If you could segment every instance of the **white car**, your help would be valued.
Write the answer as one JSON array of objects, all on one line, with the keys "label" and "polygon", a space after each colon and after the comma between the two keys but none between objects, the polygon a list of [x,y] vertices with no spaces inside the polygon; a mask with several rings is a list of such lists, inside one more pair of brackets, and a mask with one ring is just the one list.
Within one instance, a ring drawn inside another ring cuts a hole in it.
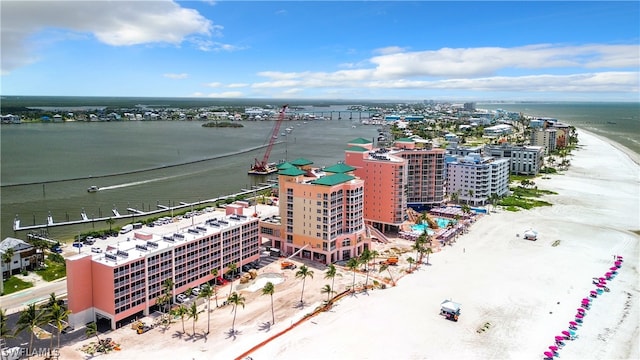
[{"label": "white car", "polygon": [[97,247],[92,247],[91,250],[93,253],[102,253],[102,249],[101,249]]},{"label": "white car", "polygon": [[199,287],[195,287],[193,288],[192,289],[192,294],[197,296],[197,294],[198,296],[201,290]]},{"label": "white car", "polygon": [[182,303],[186,301],[187,300],[187,296],[184,294],[178,294],[176,297],[176,301],[180,303]]}]

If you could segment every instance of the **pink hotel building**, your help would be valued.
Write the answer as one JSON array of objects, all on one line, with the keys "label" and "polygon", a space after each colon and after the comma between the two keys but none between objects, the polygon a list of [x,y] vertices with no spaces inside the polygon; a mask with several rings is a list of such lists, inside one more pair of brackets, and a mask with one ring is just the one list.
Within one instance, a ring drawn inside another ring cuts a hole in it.
[{"label": "pink hotel building", "polygon": [[100,254],[79,254],[67,258],[67,287],[70,325],[80,327],[87,323],[101,319],[108,319],[113,329],[129,323],[131,319],[149,314],[156,304],[156,300],[162,291],[162,284],[167,278],[174,281],[174,295],[213,279],[211,271],[217,268],[221,276],[230,264],[242,265],[258,259],[260,249],[259,218],[244,216],[240,207],[227,207],[227,214],[218,213],[203,223],[163,234],[152,234],[140,231],[134,232],[133,239],[122,241]]},{"label": "pink hotel building", "polygon": [[396,231],[405,220],[407,207],[411,207],[419,211],[442,204],[444,200],[445,166],[445,149],[432,148],[432,144],[428,142],[406,138],[397,139],[391,148],[373,148],[372,142],[366,139],[358,138],[348,143],[348,147],[345,151],[345,163],[355,168],[353,173],[365,182],[364,201],[364,218],[366,223],[383,232]]}]

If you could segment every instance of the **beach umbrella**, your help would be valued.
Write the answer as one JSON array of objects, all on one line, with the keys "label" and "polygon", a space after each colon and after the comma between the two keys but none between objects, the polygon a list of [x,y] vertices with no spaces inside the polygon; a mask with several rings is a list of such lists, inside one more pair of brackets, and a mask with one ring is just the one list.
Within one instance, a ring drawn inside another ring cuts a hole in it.
[{"label": "beach umbrella", "polygon": [[574,321],[570,321],[569,324],[574,326],[579,325]]},{"label": "beach umbrella", "polygon": [[553,346],[549,346],[549,349],[553,351],[553,352],[557,352],[558,348],[559,349],[557,346],[552,345]]},{"label": "beach umbrella", "polygon": [[623,256],[617,256],[617,259],[621,261],[623,260]]},{"label": "beach umbrella", "polygon": [[576,319],[583,319],[584,317],[584,315],[579,313],[575,315]]},{"label": "beach umbrella", "polygon": [[548,358],[553,358],[554,356],[554,354],[548,351],[544,352],[544,355]]},{"label": "beach umbrella", "polygon": [[587,311],[583,308],[578,308],[577,310],[579,313],[583,314]]},{"label": "beach umbrella", "polygon": [[564,331],[561,332],[562,334],[566,336],[570,336],[571,335],[569,331],[564,330]]},{"label": "beach umbrella", "polygon": [[576,333],[574,332],[576,331],[570,330],[569,331],[569,332],[572,337],[575,336]]},{"label": "beach umbrella", "polygon": [[564,338],[563,336],[555,336],[555,340],[557,341],[561,341],[565,339]]},{"label": "beach umbrella", "polygon": [[601,288],[605,287],[605,284],[601,283],[600,283],[596,285],[597,287]]},{"label": "beach umbrella", "polygon": [[615,267],[610,267],[610,270],[612,270],[614,274],[618,268],[614,266]]}]

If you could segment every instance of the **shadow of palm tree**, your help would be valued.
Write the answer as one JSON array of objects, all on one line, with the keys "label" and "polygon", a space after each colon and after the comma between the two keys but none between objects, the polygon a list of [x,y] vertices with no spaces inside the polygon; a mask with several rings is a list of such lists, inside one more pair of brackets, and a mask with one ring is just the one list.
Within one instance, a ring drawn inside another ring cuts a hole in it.
[{"label": "shadow of palm tree", "polygon": [[202,333],[197,333],[192,335],[191,334],[190,339],[193,343],[194,342],[204,339],[206,343],[206,335]]},{"label": "shadow of palm tree", "polygon": [[293,308],[301,309],[304,308],[305,304],[304,301],[298,301],[300,302],[296,302],[293,306]]},{"label": "shadow of palm tree", "polygon": [[184,338],[182,337],[186,334],[180,331],[175,331],[172,335],[173,338]]},{"label": "shadow of palm tree", "polygon": [[270,331],[271,327],[271,323],[269,322],[264,322],[258,326],[260,331],[264,331],[266,332]]},{"label": "shadow of palm tree", "polygon": [[226,336],[227,339],[232,338],[235,340],[237,335],[241,335],[242,333],[242,332],[236,329],[231,329],[224,333],[228,336]]}]

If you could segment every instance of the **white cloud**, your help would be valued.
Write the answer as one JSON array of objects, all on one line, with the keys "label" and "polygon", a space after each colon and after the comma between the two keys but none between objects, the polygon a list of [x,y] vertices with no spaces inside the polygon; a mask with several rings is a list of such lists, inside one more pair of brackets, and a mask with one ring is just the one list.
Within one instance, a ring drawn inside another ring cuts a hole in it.
[{"label": "white cloud", "polygon": [[405,52],[396,47],[384,48],[389,54],[372,57],[367,67],[360,62],[360,68],[343,69],[332,72],[294,72],[264,71],[256,74],[268,80],[251,84],[253,89],[311,89],[315,88],[366,89],[416,89],[492,91],[543,92],[549,91],[638,93],[640,84],[638,69],[640,62],[640,45],[613,45],[591,44],[579,46],[540,44],[511,48],[490,47],[455,49],[445,48],[436,50]]},{"label": "white cloud", "polygon": [[224,86],[223,83],[219,82],[210,82],[210,83],[203,84],[208,87],[218,88]]},{"label": "white cloud", "polygon": [[244,94],[241,92],[222,92],[218,93],[211,93],[205,96],[215,98],[238,98],[243,97]]},{"label": "white cloud", "polygon": [[195,10],[183,8],[173,1],[163,0],[154,1],[124,1],[115,3],[106,1],[2,1],[1,39],[2,51],[2,70],[3,74],[35,61],[36,57],[31,54],[37,50],[30,48],[29,38],[40,31],[48,29],[62,29],[72,33],[90,33],[103,43],[114,46],[127,46],[151,43],[166,43],[178,45],[192,35],[211,36],[213,32],[219,32],[221,28],[214,25]]},{"label": "white cloud", "polygon": [[162,76],[171,79],[183,79],[188,78],[188,74],[186,73],[166,73]]},{"label": "white cloud", "polygon": [[229,88],[242,88],[247,87],[250,85],[246,83],[233,83],[226,86]]}]

